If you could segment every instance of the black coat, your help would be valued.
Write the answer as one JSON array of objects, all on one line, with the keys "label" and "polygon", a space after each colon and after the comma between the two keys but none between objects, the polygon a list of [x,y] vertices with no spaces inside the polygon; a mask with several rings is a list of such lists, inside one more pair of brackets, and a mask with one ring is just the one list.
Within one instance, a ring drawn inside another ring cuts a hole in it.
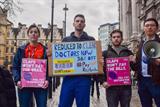
[{"label": "black coat", "polygon": [[12,77],[11,73],[7,70],[4,66],[0,65],[0,107],[17,107],[16,104],[16,94],[15,87]]},{"label": "black coat", "polygon": [[[119,51],[119,55],[109,44],[108,49],[108,50],[103,51],[104,63],[103,69],[104,73],[104,75],[101,81],[103,81],[103,82],[107,80],[106,73],[106,58],[111,58],[124,57],[129,56],[134,54],[126,47],[122,46],[122,48],[120,52]],[[112,86],[107,89],[111,89],[116,88],[118,89],[120,88],[123,89],[131,89],[131,86],[129,85],[123,85],[121,86]],[[131,69],[135,68],[134,67],[133,63],[131,61],[130,64]]]},{"label": "black coat", "polygon": [[[152,75],[152,77],[151,77],[154,83],[158,85],[160,85],[160,71],[159,73],[160,69],[160,65],[158,65],[155,63],[155,59],[151,58],[148,58],[148,74]],[[136,74],[138,77],[137,76],[138,80],[139,81],[140,81],[142,77],[142,64],[141,63],[142,59],[141,55],[142,57],[142,51],[143,45],[145,41],[143,39],[140,44],[138,52],[136,54],[136,61],[135,68]],[[155,35],[155,39],[154,40],[160,43],[160,39],[158,35]]]}]

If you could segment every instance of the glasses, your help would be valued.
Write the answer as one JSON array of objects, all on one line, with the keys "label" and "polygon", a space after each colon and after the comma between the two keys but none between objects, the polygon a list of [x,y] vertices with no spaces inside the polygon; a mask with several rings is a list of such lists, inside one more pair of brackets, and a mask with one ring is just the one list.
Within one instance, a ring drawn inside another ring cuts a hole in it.
[{"label": "glasses", "polygon": [[147,27],[156,27],[156,25],[154,24],[147,24],[143,26]]}]

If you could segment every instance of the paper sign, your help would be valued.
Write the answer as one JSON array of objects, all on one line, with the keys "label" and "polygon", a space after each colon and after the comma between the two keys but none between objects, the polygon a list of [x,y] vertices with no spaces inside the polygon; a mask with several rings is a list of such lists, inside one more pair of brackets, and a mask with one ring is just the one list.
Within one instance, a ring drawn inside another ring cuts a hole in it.
[{"label": "paper sign", "polygon": [[46,60],[44,59],[37,59],[23,58],[22,60],[21,77],[22,87],[42,87],[44,83],[44,82],[46,79]]},{"label": "paper sign", "polygon": [[[57,43],[52,45],[52,60],[50,65],[52,66],[53,75],[81,75],[98,74],[99,72],[98,55],[97,46],[96,41],[87,41],[83,42],[67,42]],[[100,50],[99,52],[101,52]]]},{"label": "paper sign", "polygon": [[106,68],[107,80],[108,84],[112,86],[119,85],[131,85],[130,69],[130,66],[128,57],[120,57],[116,58],[107,58],[106,61]]}]

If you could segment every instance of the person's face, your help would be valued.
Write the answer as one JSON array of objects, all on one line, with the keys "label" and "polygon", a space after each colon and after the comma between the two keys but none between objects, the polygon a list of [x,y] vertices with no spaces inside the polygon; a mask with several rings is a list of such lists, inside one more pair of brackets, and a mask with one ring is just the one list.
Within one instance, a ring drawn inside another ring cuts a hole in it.
[{"label": "person's face", "polygon": [[158,29],[155,22],[153,21],[147,21],[144,25],[144,31],[146,36],[154,36]]},{"label": "person's face", "polygon": [[83,30],[85,26],[85,20],[81,17],[76,17],[74,21],[73,26],[74,26],[76,31],[83,31]]},{"label": "person's face", "polygon": [[28,33],[28,36],[31,42],[37,42],[39,37],[38,29],[35,27],[34,27],[30,29]]},{"label": "person's face", "polygon": [[120,46],[122,41],[122,38],[120,33],[118,32],[116,32],[112,34],[111,40],[113,45],[116,46]]}]

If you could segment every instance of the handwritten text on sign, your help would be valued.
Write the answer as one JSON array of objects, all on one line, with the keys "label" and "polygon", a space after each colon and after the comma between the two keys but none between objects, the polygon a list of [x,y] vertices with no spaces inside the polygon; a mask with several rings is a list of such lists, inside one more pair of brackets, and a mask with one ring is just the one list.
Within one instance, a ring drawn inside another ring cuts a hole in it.
[{"label": "handwritten text on sign", "polygon": [[94,73],[98,72],[97,58],[96,43],[95,41],[88,41],[84,42],[67,42],[63,43],[53,44],[52,49],[52,53],[53,65],[54,73],[57,74],[65,74],[69,75],[76,74],[87,74]]},{"label": "handwritten text on sign", "polygon": [[22,61],[22,66],[21,71],[22,69],[21,76],[22,87],[42,87],[44,83],[44,82],[46,79],[46,60],[38,59],[23,58]]},{"label": "handwritten text on sign", "polygon": [[107,58],[106,60],[106,64],[107,80],[108,84],[112,85],[110,86],[115,85],[129,85],[131,84],[130,75],[130,67],[128,57],[121,57],[117,58]]}]

